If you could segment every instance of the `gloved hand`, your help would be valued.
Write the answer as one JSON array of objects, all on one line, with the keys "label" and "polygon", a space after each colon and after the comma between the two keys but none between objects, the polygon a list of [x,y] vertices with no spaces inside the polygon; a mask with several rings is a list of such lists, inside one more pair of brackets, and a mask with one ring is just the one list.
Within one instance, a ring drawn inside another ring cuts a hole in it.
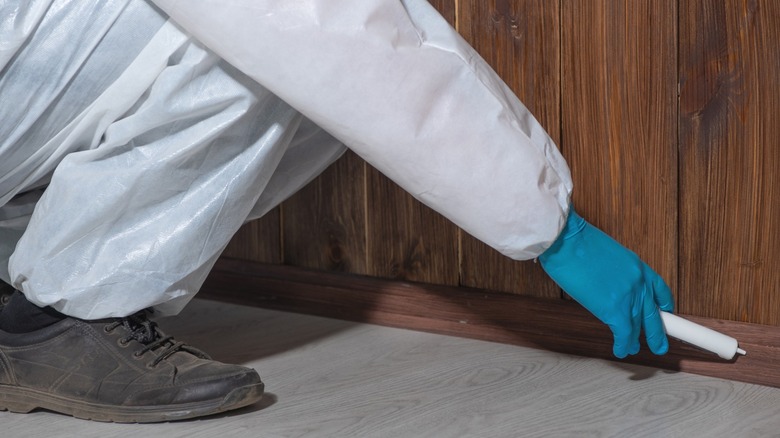
[{"label": "gloved hand", "polygon": [[661,355],[668,351],[668,340],[660,317],[659,308],[666,311],[673,311],[673,296],[665,281],[636,255],[579,216],[572,207],[565,228],[554,244],[538,258],[547,274],[566,292],[599,319],[610,327],[614,336],[613,354],[619,358],[638,353],[640,329],[644,330],[648,345],[653,353]]}]

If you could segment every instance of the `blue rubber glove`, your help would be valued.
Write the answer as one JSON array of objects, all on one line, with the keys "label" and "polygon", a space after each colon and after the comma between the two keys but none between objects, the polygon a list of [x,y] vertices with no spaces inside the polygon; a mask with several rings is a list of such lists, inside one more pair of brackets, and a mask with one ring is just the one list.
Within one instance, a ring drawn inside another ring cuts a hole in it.
[{"label": "blue rubber glove", "polygon": [[638,352],[640,330],[644,330],[647,343],[653,353],[661,355],[668,351],[668,340],[660,317],[659,308],[666,311],[673,311],[673,296],[665,281],[635,254],[583,219],[571,208],[564,231],[549,249],[538,258],[547,274],[565,291],[600,320],[609,326],[614,336],[613,354],[620,359]]}]

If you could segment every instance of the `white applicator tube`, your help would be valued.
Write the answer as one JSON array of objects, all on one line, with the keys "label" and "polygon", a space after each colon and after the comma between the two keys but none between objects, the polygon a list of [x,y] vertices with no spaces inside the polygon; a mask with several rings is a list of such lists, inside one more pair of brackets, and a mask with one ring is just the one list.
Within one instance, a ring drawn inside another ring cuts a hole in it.
[{"label": "white applicator tube", "polygon": [[668,312],[661,311],[660,313],[667,334],[682,341],[712,352],[724,359],[730,360],[737,354],[746,355],[746,352],[738,347],[738,343],[736,339],[716,331],[700,325]]}]

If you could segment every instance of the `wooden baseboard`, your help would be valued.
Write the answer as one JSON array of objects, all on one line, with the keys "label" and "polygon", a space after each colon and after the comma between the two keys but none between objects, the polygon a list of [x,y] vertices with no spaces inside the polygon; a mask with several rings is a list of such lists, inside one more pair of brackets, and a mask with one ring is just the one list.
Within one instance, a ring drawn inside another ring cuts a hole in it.
[{"label": "wooden baseboard", "polygon": [[[576,303],[560,300],[540,299],[481,290],[395,281],[362,276],[308,270],[286,266],[261,264],[240,260],[222,259],[217,262],[200,295],[206,298],[272,309],[295,312],[524,346],[571,354],[615,360],[611,353],[611,334],[607,328]],[[656,356],[648,352],[644,344],[642,353],[624,360],[631,363],[776,387],[780,387],[780,328],[768,326],[685,316],[690,319],[736,338],[749,355],[729,361],[671,339],[670,352],[663,356]]]}]

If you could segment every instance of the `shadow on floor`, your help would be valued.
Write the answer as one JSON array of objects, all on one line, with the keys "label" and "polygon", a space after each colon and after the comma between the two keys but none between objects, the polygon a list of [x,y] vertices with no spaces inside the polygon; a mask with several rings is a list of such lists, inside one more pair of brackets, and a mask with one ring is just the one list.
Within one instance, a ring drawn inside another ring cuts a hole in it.
[{"label": "shadow on floor", "polygon": [[178,316],[161,318],[157,321],[165,333],[204,351],[217,360],[228,363],[245,363],[271,356],[315,343],[320,340],[352,328],[359,324],[352,322],[237,305],[195,298]]}]

